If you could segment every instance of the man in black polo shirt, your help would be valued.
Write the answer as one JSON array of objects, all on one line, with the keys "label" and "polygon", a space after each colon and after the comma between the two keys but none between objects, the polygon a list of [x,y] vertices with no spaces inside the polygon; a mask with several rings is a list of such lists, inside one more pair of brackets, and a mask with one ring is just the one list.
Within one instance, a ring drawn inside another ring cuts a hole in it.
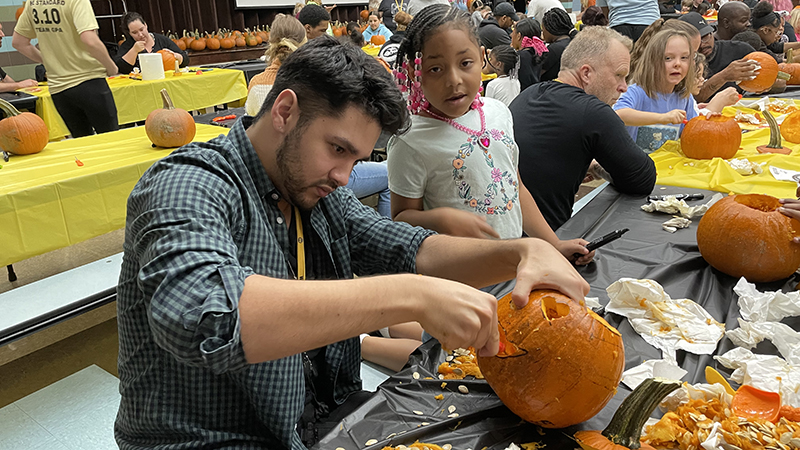
[{"label": "man in black polo shirt", "polygon": [[535,84],[524,91],[509,105],[513,117],[515,138],[519,148],[519,170],[521,179],[533,196],[545,220],[555,230],[570,218],[575,196],[591,164],[593,172],[612,182],[617,189],[625,193],[643,195],[651,192],[656,180],[655,164],[632,140],[619,116],[610,107],[628,87],[625,80],[629,70],[631,40],[606,27],[588,27],[577,35],[563,53],[560,73],[556,80]]},{"label": "man in black polo shirt", "polygon": [[748,54],[755,51],[750,45],[743,42],[716,40],[711,26],[707,24],[700,14],[692,12],[684,15],[679,19],[695,26],[701,34],[701,44],[699,50],[707,59],[706,75],[707,79],[700,92],[695,98],[697,102],[706,102],[718,92],[730,86],[738,87],[735,83],[754,77],[757,73],[757,64],[744,58]]}]

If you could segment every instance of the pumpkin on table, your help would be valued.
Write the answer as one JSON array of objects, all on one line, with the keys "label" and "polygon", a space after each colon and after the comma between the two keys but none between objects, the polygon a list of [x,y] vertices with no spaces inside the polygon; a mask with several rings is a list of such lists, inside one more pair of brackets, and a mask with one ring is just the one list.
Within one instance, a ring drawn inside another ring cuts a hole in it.
[{"label": "pumpkin on table", "polygon": [[800,143],[800,111],[794,111],[784,118],[784,119],[780,126],[780,133],[783,138],[784,139],[793,143]]},{"label": "pumpkin on table", "polygon": [[789,80],[790,76],[784,72],[780,72],[778,64],[774,58],[766,53],[757,51],[746,55],[744,59],[755,61],[760,67],[758,74],[754,79],[741,81],[738,86],[748,92],[760,93],[770,89],[778,78]]},{"label": "pumpkin on table", "polygon": [[174,69],[175,63],[177,60],[173,52],[163,49],[156,52],[162,56],[163,64],[164,71],[171,71]]},{"label": "pumpkin on table", "polygon": [[714,268],[735,278],[744,277],[751,282],[771,282],[790,277],[800,266],[800,244],[793,242],[793,237],[800,237],[800,221],[786,216],[777,210],[782,205],[777,198],[766,195],[754,194],[730,195],[716,203],[704,214],[697,227],[697,242],[699,250],[704,259]]},{"label": "pumpkin on table", "polygon": [[386,40],[385,36],[381,35],[373,35],[370,39],[370,43],[376,46],[381,46],[385,44]]},{"label": "pumpkin on table", "polygon": [[680,139],[681,148],[686,157],[697,159],[710,159],[717,157],[724,159],[730,159],[738,152],[742,137],[741,129],[732,117],[716,116],[707,117],[700,115],[690,120],[685,126]]},{"label": "pumpkin on table", "polygon": [[554,290],[539,290],[531,293],[528,304],[522,308],[517,307],[509,294],[498,301],[497,312],[501,337],[501,350],[496,357],[478,357],[478,363],[484,376],[498,396],[509,409],[523,419],[546,428],[561,428],[588,420],[603,408],[614,395],[624,368],[624,349],[620,333],[584,305]]},{"label": "pumpkin on table", "polygon": [[189,143],[193,140],[196,132],[196,125],[191,115],[183,109],[175,108],[169,95],[166,89],[162,89],[161,93],[164,107],[151,112],[146,119],[145,124],[145,130],[148,137],[154,146],[168,148],[180,147]]},{"label": "pumpkin on table", "polygon": [[6,117],[0,121],[0,149],[13,154],[22,155],[34,154],[42,151],[47,144],[49,139],[49,132],[44,120],[37,115],[29,112],[19,112],[13,105],[0,98],[0,108],[4,113]]}]

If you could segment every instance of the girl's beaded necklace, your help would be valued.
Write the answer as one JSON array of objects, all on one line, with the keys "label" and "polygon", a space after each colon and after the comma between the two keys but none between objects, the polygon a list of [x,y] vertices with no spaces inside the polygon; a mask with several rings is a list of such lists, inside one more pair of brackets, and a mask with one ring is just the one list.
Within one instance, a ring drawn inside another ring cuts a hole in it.
[{"label": "girl's beaded necklace", "polygon": [[486,124],[484,112],[482,106],[482,101],[475,99],[474,106],[479,114],[481,126],[481,130],[474,130],[458,123],[454,120],[437,114],[430,110],[427,103],[420,109],[435,119],[442,121],[463,132],[471,136],[476,137],[479,145],[485,150],[487,150],[490,144],[490,135],[486,129]]}]

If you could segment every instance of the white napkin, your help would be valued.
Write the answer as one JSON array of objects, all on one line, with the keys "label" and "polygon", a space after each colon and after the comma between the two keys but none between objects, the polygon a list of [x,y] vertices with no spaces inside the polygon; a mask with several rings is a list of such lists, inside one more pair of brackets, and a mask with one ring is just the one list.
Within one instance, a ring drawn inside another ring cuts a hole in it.
[{"label": "white napkin", "polygon": [[712,354],[724,333],[724,326],[718,322],[700,306],[690,299],[671,299],[656,281],[645,279],[640,280],[622,277],[607,288],[610,300],[605,310],[627,317],[632,326],[648,343],[661,350],[665,359],[676,363],[676,350],[680,349],[696,354]]},{"label": "white napkin", "polygon": [[739,384],[746,384],[770,392],[780,392],[783,403],[795,407],[800,407],[800,366],[789,364],[779,356],[754,354],[749,350],[740,347],[731,350],[720,356],[713,357],[727,368],[735,369],[730,379]]},{"label": "white napkin", "polygon": [[678,200],[673,196],[667,196],[665,200],[650,200],[648,204],[641,206],[641,209],[646,212],[654,212],[656,211],[674,215],[676,214],[688,219],[693,219],[701,216],[716,202],[723,198],[722,194],[717,193],[705,204],[694,206],[690,206],[683,200]]},{"label": "white napkin", "polygon": [[661,359],[663,360],[648,360],[639,365],[628,370],[623,373],[621,381],[632,390],[648,378],[653,378],[657,377],[661,378],[679,380],[688,373],[674,362]]},{"label": "white napkin", "polygon": [[756,289],[755,284],[749,283],[743,276],[737,283],[733,291],[739,295],[738,303],[741,317],[748,321],[755,322],[763,322],[767,321],[776,322],[781,320],[786,317],[795,316],[800,315],[800,292],[796,291],[788,293],[784,293],[780,291],[766,292],[761,292]]},{"label": "white napkin", "polygon": [[762,163],[761,164],[752,162],[745,158],[738,159],[734,159],[726,160],[730,167],[738,173],[742,175],[746,175],[759,174],[763,172]]},{"label": "white napkin", "polygon": [[740,327],[726,332],[726,336],[737,346],[749,349],[753,348],[760,342],[765,339],[771,340],[779,352],[789,364],[800,365],[800,334],[784,323],[776,322],[760,322],[752,323],[740,318],[739,323]]},{"label": "white napkin", "polygon": [[673,216],[673,218],[666,221],[662,223],[662,230],[672,233],[676,232],[679,229],[688,228],[692,221],[688,219],[678,216]]}]

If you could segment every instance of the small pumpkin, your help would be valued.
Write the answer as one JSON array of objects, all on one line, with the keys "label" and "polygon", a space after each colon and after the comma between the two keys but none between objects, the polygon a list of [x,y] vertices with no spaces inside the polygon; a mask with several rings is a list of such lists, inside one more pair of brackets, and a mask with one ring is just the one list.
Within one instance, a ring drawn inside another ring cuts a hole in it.
[{"label": "small pumpkin", "polygon": [[787,85],[800,85],[800,63],[784,63],[779,65],[779,71],[786,73],[791,77],[787,81]]},{"label": "small pumpkin", "polygon": [[246,46],[251,47],[258,45],[257,39],[252,33],[248,33],[245,39]]},{"label": "small pumpkin", "polygon": [[186,46],[185,41],[181,39],[174,35],[170,35],[170,39],[177,45],[180,50],[184,51],[186,50]]},{"label": "small pumpkin", "polygon": [[[761,66],[758,74],[753,80],[744,80],[739,83],[739,87],[749,92],[760,93],[770,89],[777,79],[779,74],[779,69],[778,64],[775,59],[766,53],[757,51],[746,55],[745,59],[754,61]],[[783,73],[782,78],[789,80],[788,74]]]},{"label": "small pumpkin", "polygon": [[221,46],[221,43],[219,39],[214,36],[207,33],[206,40],[206,48],[210,50],[219,50]]},{"label": "small pumpkin", "polygon": [[37,153],[43,150],[47,144],[49,139],[49,132],[44,120],[37,115],[29,112],[19,112],[15,107],[5,100],[0,99],[0,108],[4,113],[6,117],[0,121],[0,149],[18,155],[24,155]]},{"label": "small pumpkin", "polygon": [[702,256],[712,267],[735,278],[744,277],[751,282],[771,282],[787,278],[800,267],[800,244],[793,242],[793,237],[800,237],[800,221],[786,216],[778,211],[781,204],[776,197],[758,194],[741,194],[729,196],[715,203],[705,214],[700,221],[697,228],[697,245]]},{"label": "small pumpkin", "polygon": [[158,109],[151,112],[146,119],[145,124],[145,130],[148,137],[155,146],[167,148],[179,147],[190,143],[194,138],[196,131],[196,125],[191,115],[183,109],[175,108],[169,95],[166,89],[162,89],[161,92],[163,103],[163,109]]},{"label": "small pumpkin", "polygon": [[22,6],[19,7],[16,11],[15,16],[15,20],[18,21],[22,14],[23,14],[26,1],[23,1]]},{"label": "small pumpkin", "polygon": [[530,294],[528,304],[522,308],[517,308],[509,294],[499,300],[497,310],[501,340],[501,351],[496,357],[478,357],[478,363],[484,376],[498,396],[510,410],[525,420],[546,428],[561,428],[588,420],[603,408],[614,395],[624,368],[624,349],[620,333],[584,305],[554,290],[538,290]]},{"label": "small pumpkin", "polygon": [[191,45],[195,39],[191,32],[186,33],[188,32],[185,30],[183,30],[183,35],[182,39],[184,42],[185,46],[187,49],[191,48]]},{"label": "small pumpkin", "polygon": [[386,40],[385,36],[381,35],[373,35],[370,39],[370,43],[376,46],[381,46],[385,44]]},{"label": "small pumpkin", "polygon": [[796,111],[791,113],[785,118],[780,126],[780,133],[783,139],[796,144],[800,143],[800,111]]},{"label": "small pumpkin", "polygon": [[206,42],[205,39],[197,39],[193,40],[190,46],[191,50],[196,51],[201,51],[205,50],[206,46]]},{"label": "small pumpkin", "polygon": [[649,378],[644,381],[625,398],[616,411],[609,425],[603,431],[593,430],[583,430],[575,433],[574,438],[584,450],[634,450],[638,449],[655,450],[651,445],[640,442],[641,431],[646,421],[664,397],[682,385],[679,381],[668,380],[656,378]]},{"label": "small pumpkin", "polygon": [[163,64],[164,71],[170,71],[174,69],[175,63],[177,59],[174,54],[170,50],[163,49],[156,52],[162,56]]},{"label": "small pumpkin", "polygon": [[717,157],[724,159],[729,159],[736,155],[739,149],[742,137],[740,127],[732,117],[718,116],[706,117],[701,115],[690,120],[685,126],[680,139],[681,148],[686,157],[697,159],[711,159]]},{"label": "small pumpkin", "polygon": [[367,21],[369,18],[370,13],[368,9],[365,8],[364,10],[360,11],[360,16],[362,20]]},{"label": "small pumpkin", "polygon": [[230,49],[235,47],[235,40],[229,35],[231,34],[227,34],[226,36],[221,39],[220,40],[220,45],[222,49]]}]

